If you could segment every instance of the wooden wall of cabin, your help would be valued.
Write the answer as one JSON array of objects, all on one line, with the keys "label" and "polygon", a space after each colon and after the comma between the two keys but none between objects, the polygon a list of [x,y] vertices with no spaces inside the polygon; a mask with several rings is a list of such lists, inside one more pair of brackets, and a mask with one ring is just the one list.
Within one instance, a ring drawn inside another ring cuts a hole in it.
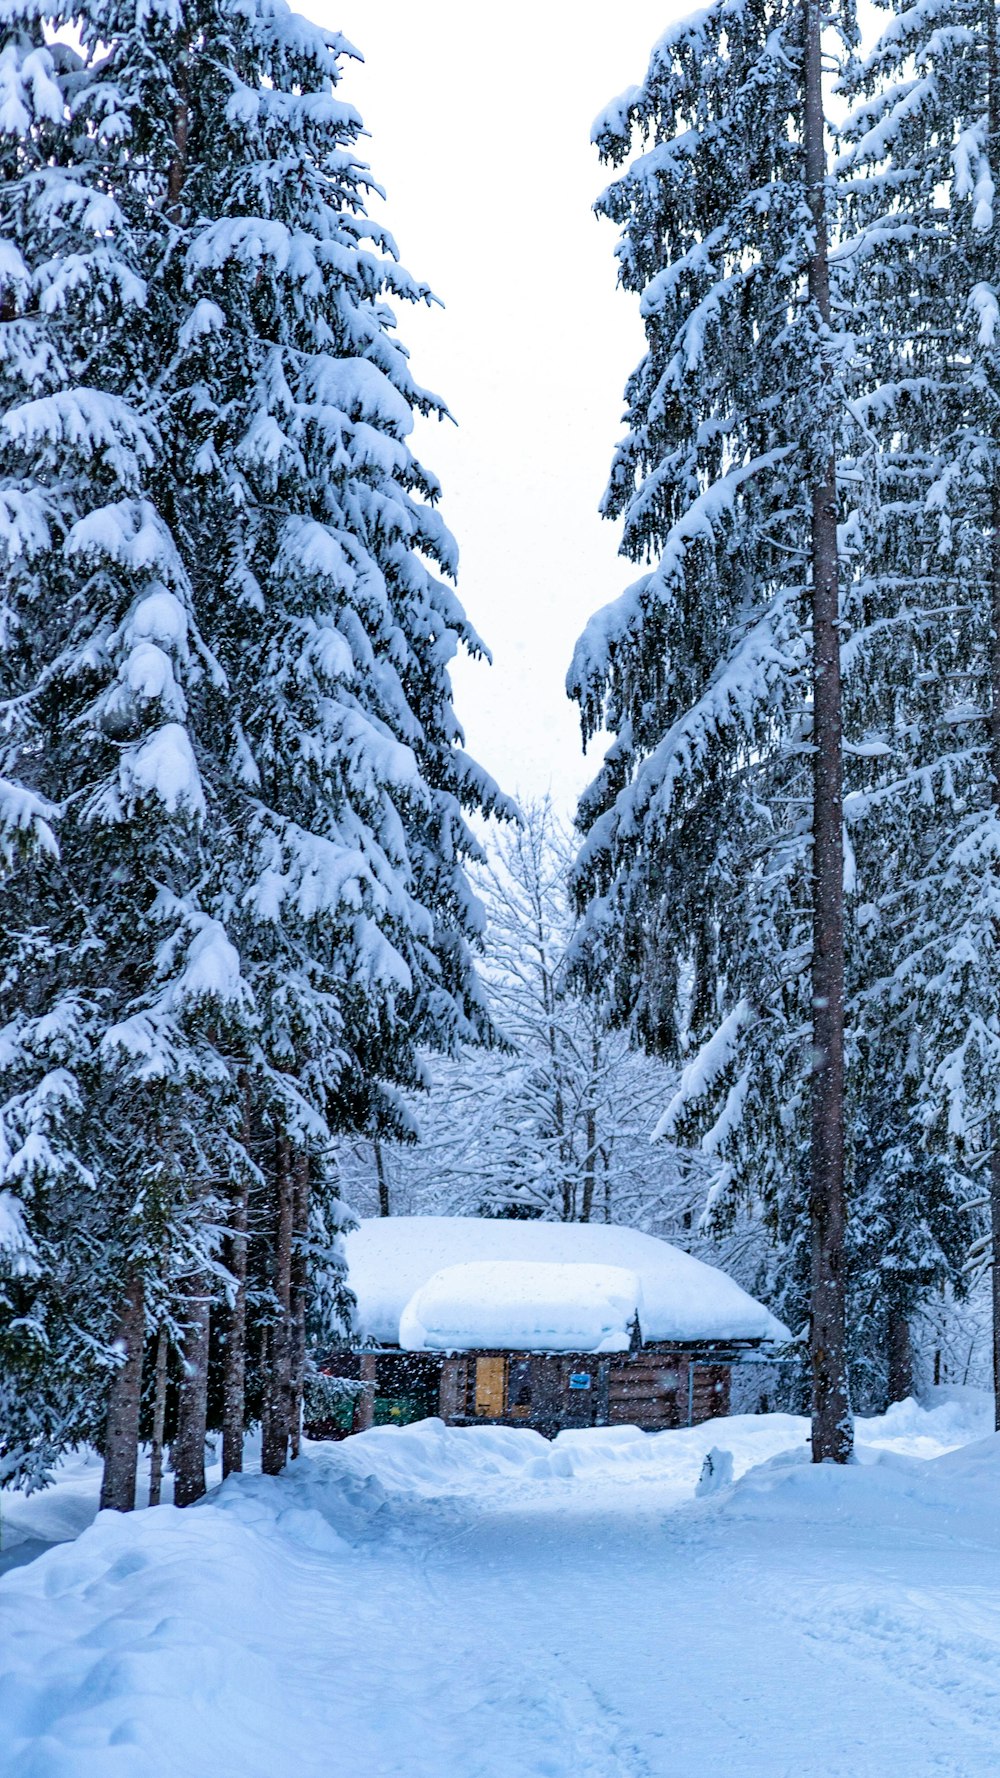
[{"label": "wooden wall of cabin", "polygon": [[[707,1358],[692,1363],[687,1353],[647,1348],[635,1354],[591,1355],[554,1355],[503,1352],[445,1355],[386,1353],[344,1354],[328,1366],[331,1374],[351,1376],[367,1385],[355,1400],[352,1431],[360,1431],[376,1422],[376,1401],[391,1396],[426,1395],[425,1412],[437,1413],[448,1423],[498,1422],[528,1425],[551,1437],[563,1429],[610,1424],[634,1424],[649,1430],[665,1430],[698,1423],[730,1412],[730,1367]],[[335,1429],[316,1426],[313,1436],[337,1436]]]},{"label": "wooden wall of cabin", "polygon": [[728,1416],[730,1412],[731,1380],[732,1373],[729,1365],[705,1363],[694,1365],[693,1394],[693,1424],[699,1424],[714,1417]]},{"label": "wooden wall of cabin", "polygon": [[[646,1349],[636,1354],[616,1354],[611,1356],[474,1353],[446,1357],[442,1363],[438,1413],[447,1421],[524,1423],[552,1437],[558,1430],[606,1424],[635,1424],[652,1431],[676,1428],[699,1423],[729,1412],[731,1371],[727,1364],[695,1360],[692,1371],[688,1354]],[[588,1387],[578,1387],[583,1376],[588,1377]]]},{"label": "wooden wall of cabin", "polygon": [[698,1423],[729,1412],[730,1366],[689,1359],[688,1354],[645,1349],[633,1355],[620,1355],[613,1358],[609,1382],[609,1424],[636,1424],[648,1430],[667,1430]]}]

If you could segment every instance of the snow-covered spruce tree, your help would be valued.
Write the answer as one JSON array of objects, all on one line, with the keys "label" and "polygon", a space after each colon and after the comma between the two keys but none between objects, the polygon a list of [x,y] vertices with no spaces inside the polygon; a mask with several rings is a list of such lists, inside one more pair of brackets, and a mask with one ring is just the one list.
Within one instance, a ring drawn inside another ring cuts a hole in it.
[{"label": "snow-covered spruce tree", "polygon": [[[33,364],[33,393],[49,396],[27,450],[8,459],[18,500],[38,482],[43,515],[12,581],[10,635],[32,605],[34,654],[7,651],[15,740],[4,760],[60,806],[63,851],[54,888],[18,878],[7,1128],[34,1207],[24,1226],[39,1258],[28,1330],[88,1432],[103,1408],[99,1365],[118,1370],[126,1400],[112,1399],[109,1501],[130,1505],[144,1328],[160,1330],[146,1365],[153,1433],[173,1437],[177,1499],[194,1499],[204,1486],[203,1428],[221,1416],[228,1468],[239,1466],[246,1413],[264,1416],[267,1467],[280,1467],[293,1435],[308,1313],[342,1310],[334,1250],[338,1210],[325,1164],[331,1128],[398,1125],[398,1086],[420,1080],[417,1048],[488,1036],[488,1020],[471,961],[480,918],[462,866],[477,850],[463,811],[500,801],[464,752],[452,709],[447,664],[457,644],[479,645],[433,565],[452,574],[455,546],[432,508],[438,489],[406,447],[414,409],[440,406],[414,387],[382,296],[426,297],[397,267],[390,240],[362,216],[367,177],[354,149],[361,123],[334,95],[341,40],[263,3],[84,8],[76,20],[84,65],[74,58],[49,124],[60,140],[42,156],[23,120],[13,130],[15,225],[35,192],[53,235],[23,226],[49,277],[75,227],[87,246],[44,309],[28,290],[24,326],[52,355]],[[63,1268],[57,1301],[94,1376],[84,1391],[43,1324],[45,1255]],[[39,1018],[22,1032],[27,938],[38,984]],[[58,1035],[58,1066],[40,1075],[49,1103],[42,1122],[34,1080]],[[92,1266],[73,1299],[74,1238]],[[307,1265],[317,1252],[328,1272],[311,1293]],[[62,154],[73,201],[55,202]],[[101,401],[75,397],[84,371]],[[59,321],[72,303],[71,358]]]},{"label": "snow-covered spruce tree", "polygon": [[1000,149],[1000,76],[996,8],[982,0],[920,0],[894,12],[872,54],[854,72],[860,101],[846,128],[844,194],[855,233],[844,245],[856,265],[860,329],[871,368],[862,417],[878,470],[874,493],[857,513],[857,536],[867,572],[858,582],[854,645],[863,654],[866,695],[881,704],[882,756],[849,804],[865,921],[869,990],[858,1012],[870,1076],[883,1100],[892,1081],[896,1123],[906,1113],[914,1140],[943,1157],[924,1164],[931,1193],[940,1165],[948,1164],[966,1241],[977,1231],[957,1186],[981,1169],[991,1169],[994,1226],[1000,1229],[1000,1143],[994,1141],[1000,1077],[1000,822],[1000,447],[997,440],[1000,353],[994,184]]},{"label": "snow-covered spruce tree", "polygon": [[206,908],[205,803],[190,718],[217,676],[193,620],[191,584],[153,487],[166,445],[151,387],[164,352],[148,315],[148,194],[123,171],[125,126],[110,65],[44,42],[41,7],[5,3],[0,71],[0,537],[3,607],[0,665],[3,776],[57,812],[58,854],[6,860],[0,952],[2,1182],[15,1198],[32,1259],[12,1285],[3,1338],[5,1471],[38,1480],[65,1441],[88,1435],[105,1445],[104,1505],[133,1504],[144,1333],[167,1250],[175,1271],[202,1262],[205,1193],[225,1169],[232,1122],[228,1078],[213,1037],[227,993],[220,966],[231,954]]},{"label": "snow-covered spruce tree", "polygon": [[[671,1058],[696,1050],[663,1130],[693,1112],[720,1158],[719,1187],[737,1178],[777,1195],[790,1168],[801,1164],[803,1109],[811,1121],[808,1167],[812,1260],[813,1457],[846,1460],[852,1448],[844,1353],[843,887],[836,459],[847,415],[849,347],[826,253],[831,191],[826,164],[819,7],[810,0],[720,0],[667,33],[654,50],[646,80],[605,112],[594,133],[604,159],[621,166],[638,131],[647,142],[597,204],[620,226],[620,281],[640,296],[648,351],[627,387],[629,433],[616,453],[604,512],[624,520],[623,554],[654,565],[625,595],[592,620],[576,649],[568,687],[581,706],[585,739],[605,724],[615,738],[578,814],[586,835],[577,867],[578,897],[587,914],[581,953],[591,980],[613,978],[617,1014]],[[836,14],[842,40],[854,35],[848,8]]]},{"label": "snow-covered spruce tree", "polygon": [[[304,1366],[305,1260],[316,1241],[326,1257],[339,1212],[326,1154],[331,1130],[405,1134],[407,1114],[399,1089],[421,1085],[420,1051],[489,1039],[489,1020],[471,959],[482,916],[465,880],[464,861],[479,856],[466,811],[511,810],[462,749],[447,668],[456,647],[482,649],[450,587],[457,551],[435,508],[440,488],[408,448],[414,413],[443,414],[441,402],[415,384],[385,299],[432,300],[398,265],[392,238],[364,215],[371,179],[357,151],[361,119],[335,92],[345,43],[274,3],[208,2],[186,8],[163,51],[173,103],[172,224],[162,274],[182,317],[167,372],[176,475],[171,518],[190,569],[198,618],[225,676],[225,716],[212,746],[221,860],[212,902],[237,948],[259,1017],[254,1044],[240,1062],[260,1194],[234,1202],[232,1270],[241,1288],[243,1225],[255,1235],[249,1262],[258,1286],[254,1360],[268,1470],[284,1463]],[[241,1330],[228,1323],[225,1360],[243,1366]],[[226,1384],[237,1420],[239,1382]]]}]

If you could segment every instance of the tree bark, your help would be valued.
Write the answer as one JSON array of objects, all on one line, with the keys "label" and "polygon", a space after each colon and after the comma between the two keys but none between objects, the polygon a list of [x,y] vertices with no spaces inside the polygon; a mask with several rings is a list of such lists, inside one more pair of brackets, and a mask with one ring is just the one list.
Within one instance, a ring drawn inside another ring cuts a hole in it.
[{"label": "tree bark", "polygon": [[912,1348],[908,1317],[900,1310],[894,1309],[889,1312],[888,1325],[888,1391],[890,1403],[905,1401],[913,1394]]},{"label": "tree bark", "polygon": [[247,1228],[248,1208],[247,1182],[244,1177],[239,1185],[233,1206],[231,1232],[228,1244],[228,1267],[235,1280],[233,1301],[225,1310],[223,1357],[222,1476],[242,1472],[245,1420]]},{"label": "tree bark", "polygon": [[205,1278],[198,1276],[189,1282],[186,1292],[186,1331],[181,1352],[181,1378],[178,1396],[178,1426],[172,1449],[172,1464],[174,1472],[174,1501],[177,1506],[188,1506],[206,1493],[205,1464],[205,1448],[207,1413],[210,1301]]},{"label": "tree bark", "polygon": [[189,119],[187,69],[182,60],[174,71],[177,94],[174,113],[173,138],[173,153],[168,169],[166,214],[170,221],[177,222],[180,218],[180,199],[187,172],[188,157]]},{"label": "tree bark", "polygon": [[269,1360],[265,1376],[262,1421],[262,1472],[276,1476],[287,1463],[290,1426],[292,1385],[291,1278],[294,1214],[294,1187],[290,1145],[287,1135],[281,1134],[276,1143],[276,1222],[272,1283],[278,1306],[278,1319],[270,1326],[267,1350]]},{"label": "tree bark", "polygon": [[596,1180],[597,1140],[596,1123],[596,1113],[591,1103],[587,1105],[585,1120],[585,1131],[586,1151],[582,1200],[581,1221],[586,1223],[591,1220]]},{"label": "tree bark", "polygon": [[585,1116],[585,1137],[586,1147],[581,1216],[581,1221],[586,1223],[591,1220],[595,1192],[598,1149],[597,1124],[597,1115],[594,1103],[594,1093],[600,1059],[600,1046],[598,1037],[594,1035],[591,1046],[591,1071]]},{"label": "tree bark", "polygon": [[154,1407],[149,1479],[149,1506],[160,1505],[162,1489],[164,1436],[167,1382],[168,1340],[166,1325],[161,1323],[158,1333],[156,1346]]},{"label": "tree bark", "polygon": [[[233,1301],[226,1307],[223,1335],[222,1476],[242,1472],[245,1422],[247,1229],[248,1225],[248,1177],[243,1170],[233,1193],[227,1249],[227,1266],[235,1282]],[[250,1148],[250,1115],[248,1082],[242,1081],[243,1105],[243,1146],[249,1158]]]},{"label": "tree bark", "polygon": [[[810,1352],[812,1379],[812,1460],[849,1461],[853,1443],[846,1368],[844,1251],[845,1241],[844,1155],[844,959],[842,747],[836,461],[832,448],[814,475],[811,503],[814,794],[813,815],[812,1083],[810,1216],[811,1256]],[[805,177],[814,234],[808,281],[811,304],[821,322],[829,327],[831,314],[826,215],[827,162],[822,81],[821,10],[817,0],[804,0],[805,46]]]},{"label": "tree bark", "polygon": [[[1000,1143],[994,1135],[993,1140],[993,1153],[989,1158],[989,1226],[993,1235],[993,1268],[990,1273],[993,1280],[993,1420],[996,1430],[1000,1434],[1000,1265],[998,1261],[1000,1257]],[[994,1117],[992,1129],[998,1129],[1000,1118]]]},{"label": "tree bark", "polygon": [[[990,720],[991,790],[995,816],[1000,820],[1000,485],[993,490],[991,554],[991,641],[990,678],[991,683]],[[1000,1432],[1000,1109],[994,1109],[990,1122],[990,1200],[992,1247],[992,1330],[995,1427]],[[990,66],[992,75],[995,63],[995,9],[991,6],[992,35]],[[994,96],[994,82],[991,77],[991,120],[997,102]]]},{"label": "tree bark", "polygon": [[114,1374],[110,1390],[100,1502],[100,1508],[126,1512],[134,1509],[137,1477],[143,1353],[145,1335],[144,1282],[140,1274],[134,1274],[128,1284],[115,1339],[124,1355],[124,1361]]},{"label": "tree bark", "polygon": [[377,1360],[374,1355],[362,1354],[359,1363],[359,1380],[365,1387],[355,1396],[351,1433],[357,1433],[371,1428],[374,1423],[374,1411],[375,1391],[377,1384]]},{"label": "tree bark", "polygon": [[379,1212],[380,1217],[390,1217],[391,1211],[389,1189],[385,1170],[381,1144],[376,1137],[373,1143],[378,1183],[378,1190]]},{"label": "tree bark", "polygon": [[291,1335],[292,1339],[291,1376],[290,1455],[293,1460],[300,1455],[304,1384],[306,1364],[306,1316],[308,1285],[308,1255],[307,1246],[310,1204],[310,1169],[308,1156],[297,1152],[293,1166],[294,1192],[294,1239],[291,1270]]},{"label": "tree bark", "polygon": [[[989,604],[991,608],[989,630],[989,768],[995,818],[1000,821],[1000,474],[995,467],[993,471],[993,534],[989,540]],[[995,1106],[989,1125],[991,1152],[989,1159],[989,1221],[993,1238],[993,1425],[1000,1432],[1000,1106]],[[996,166],[996,152],[1000,147],[1000,53],[996,44],[996,6],[991,4],[986,11],[986,61],[988,65],[989,165]]]}]

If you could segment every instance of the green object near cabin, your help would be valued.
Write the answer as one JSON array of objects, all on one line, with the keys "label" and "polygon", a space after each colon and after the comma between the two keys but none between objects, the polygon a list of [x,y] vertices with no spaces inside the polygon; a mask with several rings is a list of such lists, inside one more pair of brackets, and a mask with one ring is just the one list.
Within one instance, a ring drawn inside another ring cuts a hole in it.
[{"label": "green object near cabin", "polygon": [[405,1394],[394,1396],[375,1395],[373,1425],[380,1426],[392,1424],[405,1425],[425,1418],[434,1411],[424,1394]]}]

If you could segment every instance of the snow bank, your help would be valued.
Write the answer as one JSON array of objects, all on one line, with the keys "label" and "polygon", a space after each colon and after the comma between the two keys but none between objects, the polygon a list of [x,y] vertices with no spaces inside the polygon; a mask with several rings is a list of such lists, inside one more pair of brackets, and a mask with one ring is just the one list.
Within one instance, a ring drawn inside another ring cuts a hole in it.
[{"label": "snow bank", "polygon": [[710,1508],[734,1520],[755,1520],[771,1527],[792,1521],[821,1527],[836,1522],[842,1531],[853,1526],[869,1541],[876,1532],[881,1543],[947,1538],[995,1544],[998,1530],[997,1499],[1000,1494],[1000,1433],[983,1440],[930,1458],[904,1454],[890,1447],[858,1446],[855,1464],[811,1464],[807,1447],[784,1451],[746,1471],[722,1497],[712,1500]]},{"label": "snow bank", "polygon": [[[530,1265],[614,1268],[637,1276],[642,1298],[641,1331],[647,1340],[705,1340],[709,1339],[788,1340],[788,1329],[723,1272],[650,1235],[616,1225],[531,1222],[497,1219],[419,1216],[367,1219],[345,1237],[349,1284],[357,1296],[356,1326],[357,1334],[393,1345],[400,1341],[400,1320],[409,1303],[435,1275],[449,1268],[505,1262]],[[479,1305],[484,1325],[491,1312],[488,1298]],[[479,1336],[471,1344],[488,1345],[491,1341]]]},{"label": "snow bank", "polygon": [[[648,1434],[633,1425],[567,1430],[551,1442],[529,1428],[478,1426],[453,1428],[435,1417],[403,1427],[388,1424],[335,1444],[305,1440],[306,1450],[336,1487],[372,1484],[390,1495],[428,1499],[487,1492],[499,1481],[538,1492],[535,1484],[557,1484],[561,1498],[590,1500],[590,1489],[652,1486],[663,1503],[692,1495],[706,1454],[714,1445],[732,1452],[737,1478],[784,1453],[808,1460],[809,1422],[802,1416],[774,1413],[738,1415],[672,1431]],[[97,1515],[102,1462],[94,1452],[82,1451],[62,1459],[52,1486],[29,1495],[16,1490],[0,1490],[0,1569],[34,1557],[47,1545],[77,1538]],[[925,1460],[980,1443],[993,1432],[993,1396],[979,1389],[934,1390],[929,1410],[912,1400],[892,1407],[885,1416],[856,1421],[858,1448],[863,1463],[882,1451]],[[248,1440],[243,1490],[249,1488],[259,1464],[259,1440]],[[221,1469],[217,1456],[208,1471],[209,1487],[219,1484]],[[164,1476],[165,1500],[171,1499],[173,1477]]]},{"label": "snow bank", "polygon": [[637,1314],[643,1320],[642,1286],[635,1272],[608,1265],[492,1260],[446,1267],[433,1274],[414,1294],[399,1318],[399,1344],[406,1349],[443,1351],[501,1347],[550,1352],[606,1353],[629,1350],[629,1328]]},{"label": "snow bank", "polygon": [[[334,1446],[309,1445],[340,1471],[373,1479],[390,1494],[434,1498],[490,1492],[502,1477],[507,1490],[518,1483],[527,1497],[550,1494],[554,1482],[563,1502],[592,1503],[594,1493],[618,1492],[623,1486],[652,1487],[662,1505],[692,1497],[706,1456],[714,1446],[733,1454],[735,1477],[762,1472],[769,1462],[809,1465],[810,1424],[806,1417],[778,1413],[717,1418],[693,1427],[648,1434],[634,1425],[564,1430],[551,1442],[527,1427],[449,1427],[437,1417],[408,1425],[376,1427]],[[881,1451],[924,1460],[983,1439],[992,1426],[992,1397],[971,1388],[926,1410],[913,1400],[891,1408],[885,1416],[855,1422],[860,1459],[873,1464]]]},{"label": "snow bank", "polygon": [[[385,1507],[382,1489],[344,1477],[333,1486],[308,1463],[281,1485],[243,1478],[200,1507],[183,1511],[166,1506],[130,1515],[103,1512],[76,1543],[56,1548],[0,1581],[0,1602],[18,1634],[4,1639],[0,1665],[0,1778],[176,1778],[182,1773],[251,1778],[330,1772],[330,1745],[318,1744],[310,1691],[317,1680],[297,1674],[294,1661],[275,1667],[285,1628],[311,1619],[319,1655],[323,1650],[322,1586],[333,1586],[341,1601],[330,1609],[331,1628],[350,1586],[346,1573]],[[345,1699],[337,1690],[343,1731]]]}]

